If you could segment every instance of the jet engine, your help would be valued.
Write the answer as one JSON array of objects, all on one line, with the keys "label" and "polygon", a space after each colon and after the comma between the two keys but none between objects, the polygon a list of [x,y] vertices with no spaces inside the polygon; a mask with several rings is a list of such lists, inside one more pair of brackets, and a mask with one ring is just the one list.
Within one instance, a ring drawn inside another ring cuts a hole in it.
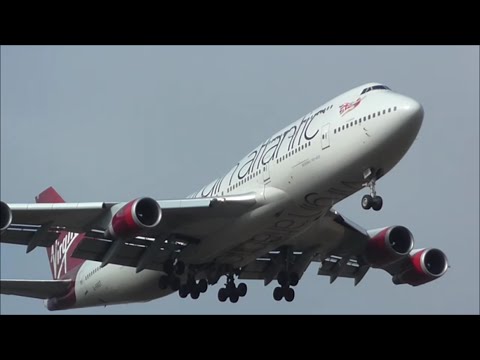
[{"label": "jet engine", "polygon": [[106,238],[119,239],[124,239],[138,236],[145,230],[153,228],[159,224],[162,216],[162,211],[157,201],[151,198],[146,197],[133,200],[129,202],[116,212],[111,221],[105,233]]},{"label": "jet engine", "polygon": [[12,214],[11,210],[7,204],[1,201],[0,202],[0,233],[3,233],[10,225],[12,221]]},{"label": "jet engine", "polygon": [[414,245],[414,240],[413,236],[409,230],[402,226],[392,226],[384,229],[379,232],[368,241],[365,253],[365,260],[373,267],[382,267],[393,262],[410,253]]},{"label": "jet engine", "polygon": [[448,261],[445,254],[439,249],[432,248],[430,249],[423,249],[411,254],[410,259],[410,263],[406,270],[394,276],[391,280],[396,284],[402,284],[406,283],[415,286],[421,285],[441,277],[445,274],[448,268]]}]

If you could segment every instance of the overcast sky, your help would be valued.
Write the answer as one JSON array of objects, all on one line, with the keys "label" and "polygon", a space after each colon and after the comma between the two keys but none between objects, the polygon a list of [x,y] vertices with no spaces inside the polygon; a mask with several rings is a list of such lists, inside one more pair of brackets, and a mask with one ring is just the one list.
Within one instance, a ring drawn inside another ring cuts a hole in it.
[{"label": "overcast sky", "polygon": [[[262,282],[248,282],[248,295],[236,304],[218,302],[217,295],[222,280],[198,300],[180,299],[177,293],[149,303],[123,305],[59,312],[73,314],[195,314],[221,313],[236,314],[354,314],[479,313],[479,47],[393,46],[243,46],[69,47],[1,47],[1,200],[9,202],[33,202],[35,195],[52,184],[67,201],[127,201],[139,196],[149,196],[160,199],[184,197],[227,171],[242,157],[272,134],[340,93],[367,82],[380,82],[421,102],[425,110],[425,118],[417,140],[402,161],[376,185],[385,207],[379,212],[361,210],[362,191],[336,205],[336,209],[367,229],[396,224],[408,227],[414,235],[417,247],[440,247],[447,255],[452,266],[443,278],[420,287],[394,286],[386,271],[371,270],[358,287],[349,279],[339,279],[330,286],[328,278],[315,275],[319,264],[311,264],[297,288],[295,302],[275,302],[272,297],[274,282],[265,288]],[[46,251],[40,248],[27,255],[23,246],[1,245],[1,278],[51,279]],[[1,295],[1,313],[47,314],[42,301]]]}]

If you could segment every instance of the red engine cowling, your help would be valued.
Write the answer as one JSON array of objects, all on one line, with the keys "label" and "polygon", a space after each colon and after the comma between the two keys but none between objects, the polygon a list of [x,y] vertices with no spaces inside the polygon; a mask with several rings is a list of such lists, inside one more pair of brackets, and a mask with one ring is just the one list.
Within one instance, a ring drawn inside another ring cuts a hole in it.
[{"label": "red engine cowling", "polygon": [[7,204],[1,201],[0,202],[0,233],[3,233],[10,225],[12,221],[12,214],[11,210]]},{"label": "red engine cowling", "polygon": [[145,230],[157,226],[160,222],[162,213],[158,202],[151,198],[146,197],[131,201],[122,207],[113,217],[109,226],[105,233],[106,238],[121,239],[134,237],[140,235]]},{"label": "red engine cowling", "polygon": [[409,230],[402,226],[394,226],[383,229],[369,240],[365,253],[365,260],[373,267],[382,267],[393,262],[410,253],[414,245],[414,240],[413,236]]},{"label": "red engine cowling", "polygon": [[436,279],[444,275],[448,268],[448,261],[445,254],[440,249],[424,249],[417,252],[410,256],[410,264],[405,271],[394,276],[392,280],[395,284],[409,284],[413,286],[418,286]]}]

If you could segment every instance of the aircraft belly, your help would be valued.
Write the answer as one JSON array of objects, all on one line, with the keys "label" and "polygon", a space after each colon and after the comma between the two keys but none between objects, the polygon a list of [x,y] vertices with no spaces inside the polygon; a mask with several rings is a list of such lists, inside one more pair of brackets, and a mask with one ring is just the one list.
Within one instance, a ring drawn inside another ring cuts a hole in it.
[{"label": "aircraft belly", "polygon": [[109,264],[100,271],[97,276],[93,275],[89,280],[85,282],[76,289],[77,300],[74,307],[77,308],[91,306],[102,306],[132,302],[143,302],[148,301],[165,296],[171,293],[171,290],[160,290],[158,286],[158,280],[162,273],[150,270],[145,270],[139,273],[135,273],[135,268],[111,264]]}]

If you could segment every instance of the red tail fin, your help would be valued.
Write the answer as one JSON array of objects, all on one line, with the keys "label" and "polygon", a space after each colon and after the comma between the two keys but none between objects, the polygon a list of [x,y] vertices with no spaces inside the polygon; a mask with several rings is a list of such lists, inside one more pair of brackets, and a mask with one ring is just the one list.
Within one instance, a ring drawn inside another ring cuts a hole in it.
[{"label": "red tail fin", "polygon": [[[71,277],[81,264],[82,264],[86,261],[82,259],[73,258],[72,255],[75,249],[80,243],[84,236],[84,234],[79,234],[65,231],[61,231],[56,241],[47,251],[51,268],[53,279],[62,279]],[[40,193],[35,199],[37,203],[65,203],[63,199],[56,191],[53,187],[49,187],[49,188]]]}]

